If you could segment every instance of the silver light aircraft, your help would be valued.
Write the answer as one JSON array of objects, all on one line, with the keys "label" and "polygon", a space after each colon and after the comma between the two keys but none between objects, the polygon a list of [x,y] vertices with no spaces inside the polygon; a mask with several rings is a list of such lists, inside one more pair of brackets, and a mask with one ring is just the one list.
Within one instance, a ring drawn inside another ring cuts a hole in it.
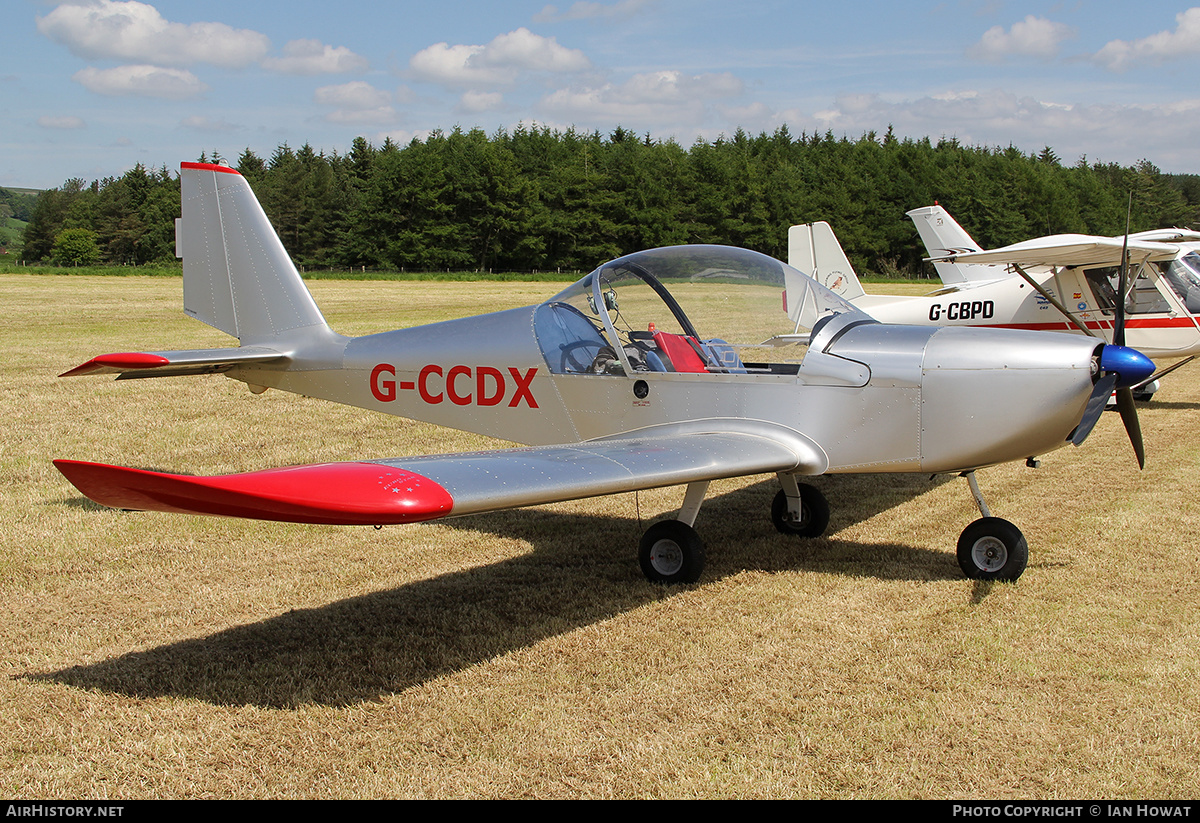
[{"label": "silver light aircraft", "polygon": [[[186,162],[181,167],[182,217],[177,225],[177,251],[184,261],[184,312],[239,339],[237,348],[106,354],[63,375],[116,374],[120,379],[222,373],[258,392],[274,388],[525,443],[529,447],[472,453],[328,463],[208,477],[178,475],[71,460],[54,463],[86,496],[110,507],[328,524],[399,524],[656,487],[687,485],[679,515],[649,526],[637,552],[644,573],[652,582],[694,582],[701,574],[706,550],[693,526],[711,480],[773,472],[782,484],[770,511],[776,529],[790,535],[819,536],[829,523],[828,502],[802,478],[820,473],[964,472],[983,516],[964,529],[956,553],[965,575],[980,580],[1015,580],[1027,565],[1028,545],[1015,525],[990,515],[974,477],[977,468],[1038,455],[1087,437],[1113,387],[1135,383],[1153,370],[1153,363],[1132,349],[1077,337],[1007,330],[884,325],[798,270],[755,252],[720,246],[684,246],[637,252],[607,263],[539,305],[352,339],[330,330],[245,179],[226,166]],[[803,346],[775,347],[758,343],[779,329],[806,330]],[[688,307],[704,308],[704,329],[694,326]]]}]

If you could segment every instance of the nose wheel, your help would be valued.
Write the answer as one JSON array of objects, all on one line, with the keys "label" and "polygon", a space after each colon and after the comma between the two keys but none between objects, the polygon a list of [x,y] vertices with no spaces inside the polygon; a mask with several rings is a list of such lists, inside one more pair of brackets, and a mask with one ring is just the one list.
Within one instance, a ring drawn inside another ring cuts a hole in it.
[{"label": "nose wheel", "polygon": [[957,559],[962,570],[968,578],[982,580],[1016,581],[1026,568],[1028,560],[1028,545],[1020,530],[1008,520],[992,517],[983,517],[973,522],[962,532],[957,545]]},{"label": "nose wheel", "polygon": [[964,574],[970,579],[983,580],[1016,581],[1021,575],[1028,564],[1028,545],[1021,531],[1012,523],[1001,518],[992,517],[979,489],[975,475],[972,471],[965,474],[982,517],[970,523],[960,536],[957,546],[957,560]]}]

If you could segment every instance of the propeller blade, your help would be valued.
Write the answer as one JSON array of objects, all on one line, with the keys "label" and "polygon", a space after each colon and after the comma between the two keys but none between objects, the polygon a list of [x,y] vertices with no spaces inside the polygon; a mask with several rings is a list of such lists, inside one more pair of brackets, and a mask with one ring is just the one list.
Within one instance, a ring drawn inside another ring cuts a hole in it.
[{"label": "propeller blade", "polygon": [[1139,464],[1139,469],[1144,469],[1145,461],[1145,453],[1143,440],[1132,391],[1129,387],[1116,390],[1117,406]]},{"label": "propeller blade", "polygon": [[1128,244],[1132,202],[1132,191],[1130,191],[1127,206],[1127,221],[1122,250],[1122,263],[1118,283],[1118,299],[1115,308],[1115,325],[1113,343],[1120,346],[1125,346],[1125,331],[1126,319],[1125,315],[1126,285],[1128,269]]},{"label": "propeller blade", "polygon": [[1083,443],[1094,427],[1104,410],[1116,384],[1118,375],[1113,371],[1102,376],[1095,384],[1086,406],[1080,423],[1076,428],[1071,438],[1071,442],[1077,446]]}]

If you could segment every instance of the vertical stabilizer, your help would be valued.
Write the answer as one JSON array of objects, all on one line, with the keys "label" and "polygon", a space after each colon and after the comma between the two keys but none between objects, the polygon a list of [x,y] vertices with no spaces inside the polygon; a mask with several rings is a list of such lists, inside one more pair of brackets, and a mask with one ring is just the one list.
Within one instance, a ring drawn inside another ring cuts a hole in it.
[{"label": "vertical stabilizer", "polygon": [[793,226],[789,230],[789,265],[810,276],[845,299],[853,300],[863,295],[864,291],[840,244],[828,223],[823,222]]},{"label": "vertical stabilizer", "polygon": [[[911,210],[907,213],[917,229],[929,257],[934,258],[954,254],[983,250],[952,216],[939,205]],[[1004,268],[985,264],[968,264],[934,261],[934,267],[944,286],[953,287],[993,282],[1006,276]]]},{"label": "vertical stabilizer", "polygon": [[242,344],[265,342],[291,331],[312,327],[327,328],[326,323],[247,181],[239,172],[226,166],[203,163],[181,163],[182,218],[176,222],[176,255],[183,258],[184,312],[239,339]]}]

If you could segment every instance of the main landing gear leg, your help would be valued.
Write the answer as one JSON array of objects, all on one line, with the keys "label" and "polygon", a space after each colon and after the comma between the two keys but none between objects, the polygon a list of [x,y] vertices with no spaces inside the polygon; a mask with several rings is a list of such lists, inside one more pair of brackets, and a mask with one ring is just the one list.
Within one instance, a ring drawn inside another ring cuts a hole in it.
[{"label": "main landing gear leg", "polygon": [[1028,561],[1028,548],[1026,540],[1019,529],[1009,521],[992,516],[978,486],[974,470],[964,473],[982,517],[974,521],[962,532],[957,545],[957,558],[960,566],[966,576],[970,579],[1012,581],[1017,580],[1025,569]]},{"label": "main landing gear leg", "polygon": [[678,519],[659,521],[646,530],[639,544],[639,561],[644,574],[650,581],[668,584],[697,582],[702,572],[705,560],[704,544],[693,527],[708,487],[708,481],[689,483]]}]

